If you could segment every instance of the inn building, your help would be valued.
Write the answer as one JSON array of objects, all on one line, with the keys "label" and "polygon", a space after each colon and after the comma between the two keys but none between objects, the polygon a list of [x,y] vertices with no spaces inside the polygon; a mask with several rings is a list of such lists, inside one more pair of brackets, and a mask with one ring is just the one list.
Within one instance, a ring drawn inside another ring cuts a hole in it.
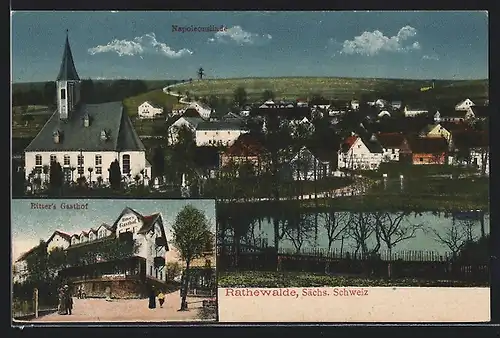
[{"label": "inn building", "polygon": [[[70,234],[59,230],[55,231],[45,243],[48,254],[57,248],[65,252],[66,264],[58,273],[62,280],[72,285],[73,290],[82,285],[87,297],[104,297],[108,288],[113,298],[129,298],[146,296],[150,286],[154,286],[160,289],[167,290],[166,258],[169,248],[161,213],[155,213],[151,215],[143,215],[131,208],[126,207],[112,224],[104,223],[78,233]],[[21,267],[29,254],[29,250],[17,260],[16,265]],[[118,248],[127,248],[131,250],[124,252],[117,252]],[[22,271],[18,271],[19,276],[23,276]],[[15,281],[22,282],[22,277]]]},{"label": "inn building", "polygon": [[75,66],[69,42],[67,35],[59,73],[56,79],[57,95],[57,108],[42,129],[25,150],[25,178],[30,182],[36,177],[40,178],[43,182],[49,180],[49,175],[43,174],[53,161],[59,162],[64,171],[65,182],[75,182],[81,177],[85,177],[86,181],[109,183],[109,169],[112,162],[118,159],[124,180],[134,180],[138,175],[144,184],[148,184],[151,173],[151,165],[146,159],[145,148],[126,113],[121,102],[110,102],[99,104],[87,104],[81,101],[81,81]]}]

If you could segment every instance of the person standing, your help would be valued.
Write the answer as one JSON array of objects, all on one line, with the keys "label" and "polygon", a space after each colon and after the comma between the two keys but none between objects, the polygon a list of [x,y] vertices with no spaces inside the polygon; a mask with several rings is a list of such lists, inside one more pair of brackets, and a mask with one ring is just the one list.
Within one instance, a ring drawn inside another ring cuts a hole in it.
[{"label": "person standing", "polygon": [[65,302],[66,314],[72,315],[73,301],[72,296],[69,289],[69,287],[67,284],[64,286]]},{"label": "person standing", "polygon": [[149,306],[148,304],[149,309],[153,309],[156,308],[156,298],[155,291],[153,287],[151,287],[149,297]]},{"label": "person standing", "polygon": [[67,312],[65,298],[64,288],[62,287],[61,286],[58,290],[58,314],[61,315],[65,315]]},{"label": "person standing", "polygon": [[158,295],[158,299],[160,307],[161,308],[163,308],[163,306],[165,299],[165,294],[160,290],[159,294]]}]

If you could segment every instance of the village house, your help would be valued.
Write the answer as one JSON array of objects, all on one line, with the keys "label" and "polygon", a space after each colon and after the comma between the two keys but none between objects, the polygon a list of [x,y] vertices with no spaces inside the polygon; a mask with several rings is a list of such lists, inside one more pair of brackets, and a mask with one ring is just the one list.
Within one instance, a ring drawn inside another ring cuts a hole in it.
[{"label": "village house", "polygon": [[350,106],[352,110],[358,110],[360,106],[360,104],[358,100],[351,100],[350,102]]},{"label": "village house", "polygon": [[449,131],[440,124],[436,124],[429,124],[420,132],[419,137],[436,138],[443,138],[449,143],[450,143],[452,136],[451,132]]},{"label": "village house", "polygon": [[444,137],[409,137],[408,141],[412,154],[412,164],[415,165],[440,164],[446,164],[447,162],[448,143]]},{"label": "village house", "polygon": [[141,119],[152,119],[159,116],[163,114],[163,107],[160,106],[147,101],[144,102],[138,106],[138,117]]},{"label": "village house", "polygon": [[[45,243],[48,253],[57,248],[65,250],[70,266],[59,271],[59,275],[65,280],[71,283],[73,288],[83,286],[87,297],[104,297],[106,287],[110,287],[113,298],[143,297],[147,295],[148,285],[165,286],[166,278],[165,270],[166,262],[166,254],[169,250],[162,215],[158,213],[145,216],[130,208],[126,207],[112,225],[102,224],[98,227],[70,235],[57,229]],[[124,258],[116,259],[113,250],[102,250],[108,246],[118,245],[117,243],[130,243],[130,253]],[[25,260],[28,254],[24,254],[18,261]]]},{"label": "village house", "polygon": [[304,99],[297,99],[296,104],[297,107],[308,107],[308,100]]},{"label": "village house", "polygon": [[488,105],[482,106],[475,105],[470,107],[465,116],[467,120],[484,120],[488,118],[490,114],[489,106]]},{"label": "village house", "polygon": [[490,163],[489,154],[489,145],[488,132],[467,130],[468,131],[457,132],[454,137],[454,144],[455,154],[454,163],[458,165],[463,165],[472,166],[478,169],[482,173],[489,176],[489,161]]},{"label": "village house", "polygon": [[289,163],[290,174],[291,174],[293,180],[297,181],[310,180],[319,180],[331,176],[336,160],[336,154],[330,150],[317,147],[309,147],[303,146],[292,158]]},{"label": "village house", "polygon": [[411,107],[407,105],[406,105],[404,109],[404,116],[407,117],[415,117],[421,115],[427,114],[429,113],[428,109],[426,109],[422,107]]},{"label": "village house", "polygon": [[374,136],[373,136],[368,139],[362,139],[359,135],[354,135],[348,137],[342,144],[338,152],[338,169],[363,170],[377,170],[381,163],[383,156],[383,148]]},{"label": "village house", "polygon": [[73,182],[83,178],[88,182],[101,182],[109,185],[109,169],[112,162],[118,160],[123,178],[140,176],[146,186],[151,175],[151,166],[146,158],[145,148],[123,108],[122,102],[112,102],[97,104],[86,104],[80,101],[80,79],[75,67],[68,38],[66,37],[62,61],[59,73],[56,80],[57,92],[57,108],[41,130],[25,150],[25,174],[28,181],[33,182],[34,178],[40,178],[43,183],[49,180],[49,175],[41,175],[45,168],[50,168],[51,163],[56,162],[60,163],[63,170],[65,182]]},{"label": "village house", "polygon": [[288,126],[290,127],[292,136],[294,136],[298,135],[302,132],[304,132],[308,135],[310,135],[314,132],[315,128],[313,123],[309,121],[310,120],[306,117],[305,117],[300,120],[293,120],[289,121]]},{"label": "village house", "polygon": [[453,122],[457,123],[465,121],[467,119],[466,115],[469,110],[457,110],[453,107],[442,107],[438,109],[434,115],[434,120],[436,123],[443,122]]},{"label": "village house", "polygon": [[405,155],[411,154],[411,149],[410,151],[409,145],[405,137],[402,133],[380,133],[375,136],[383,148],[383,155],[382,157],[384,162],[396,162],[403,161]]},{"label": "village house", "polygon": [[378,114],[377,116],[378,118],[391,117],[391,113],[387,110],[381,110]]},{"label": "village house", "polygon": [[263,144],[263,141],[254,134],[249,133],[240,135],[236,141],[229,147],[221,153],[220,160],[220,167],[224,167],[231,163],[235,164],[250,163],[254,165],[256,174],[263,171],[265,162],[264,158],[267,151]]},{"label": "village house", "polygon": [[[198,102],[192,102],[188,105],[187,109],[191,108],[197,111],[199,116],[204,119],[209,119],[211,115],[214,111],[212,108],[202,103]],[[183,117],[185,113],[186,112],[184,112]]]},{"label": "village house", "polygon": [[471,107],[475,105],[473,101],[472,101],[468,98],[462,101],[457,104],[456,103],[455,110],[458,111],[468,111],[470,107]]},{"label": "village house", "polygon": [[246,128],[240,123],[232,121],[231,122],[225,121],[217,121],[213,122],[202,122],[197,125],[195,132],[196,146],[229,146],[235,142],[242,134],[247,133]]},{"label": "village house", "polygon": [[388,101],[384,99],[377,99],[374,103],[375,106],[379,108],[389,108],[390,106]]},{"label": "village house", "polygon": [[330,100],[329,100],[322,98],[314,98],[309,102],[309,106],[314,108],[327,109],[330,107]]},{"label": "village house", "polygon": [[200,117],[186,117],[182,116],[173,123],[168,129],[168,139],[167,141],[170,146],[178,142],[179,131],[183,128],[187,129],[193,133],[193,137],[195,137],[195,132],[198,125],[205,120]]}]

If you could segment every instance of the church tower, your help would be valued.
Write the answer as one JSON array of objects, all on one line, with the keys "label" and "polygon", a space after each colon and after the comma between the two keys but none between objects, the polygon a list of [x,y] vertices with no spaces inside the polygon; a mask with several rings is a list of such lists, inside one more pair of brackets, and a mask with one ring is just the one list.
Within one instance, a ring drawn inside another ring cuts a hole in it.
[{"label": "church tower", "polygon": [[71,114],[75,109],[80,100],[80,84],[81,82],[75,67],[71,50],[68,37],[68,30],[66,30],[66,38],[62,61],[57,79],[56,78],[57,98],[57,106],[60,119],[65,120],[71,118]]}]

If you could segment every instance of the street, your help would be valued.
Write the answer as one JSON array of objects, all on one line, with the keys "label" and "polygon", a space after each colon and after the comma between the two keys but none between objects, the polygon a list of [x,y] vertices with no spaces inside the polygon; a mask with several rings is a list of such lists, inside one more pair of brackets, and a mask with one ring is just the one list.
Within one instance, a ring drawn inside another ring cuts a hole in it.
[{"label": "street", "polygon": [[159,308],[158,301],[156,309],[148,309],[148,299],[113,299],[111,302],[104,299],[80,299],[74,298],[74,305],[72,315],[61,315],[54,313],[34,319],[30,322],[108,322],[112,321],[129,322],[152,321],[156,322],[161,321],[186,321],[209,320],[215,320],[216,316],[215,309],[210,319],[201,319],[202,305],[204,298],[199,297],[187,299],[189,306],[189,311],[178,312],[181,302],[179,292],[175,292],[166,295],[165,301],[163,308]]}]

